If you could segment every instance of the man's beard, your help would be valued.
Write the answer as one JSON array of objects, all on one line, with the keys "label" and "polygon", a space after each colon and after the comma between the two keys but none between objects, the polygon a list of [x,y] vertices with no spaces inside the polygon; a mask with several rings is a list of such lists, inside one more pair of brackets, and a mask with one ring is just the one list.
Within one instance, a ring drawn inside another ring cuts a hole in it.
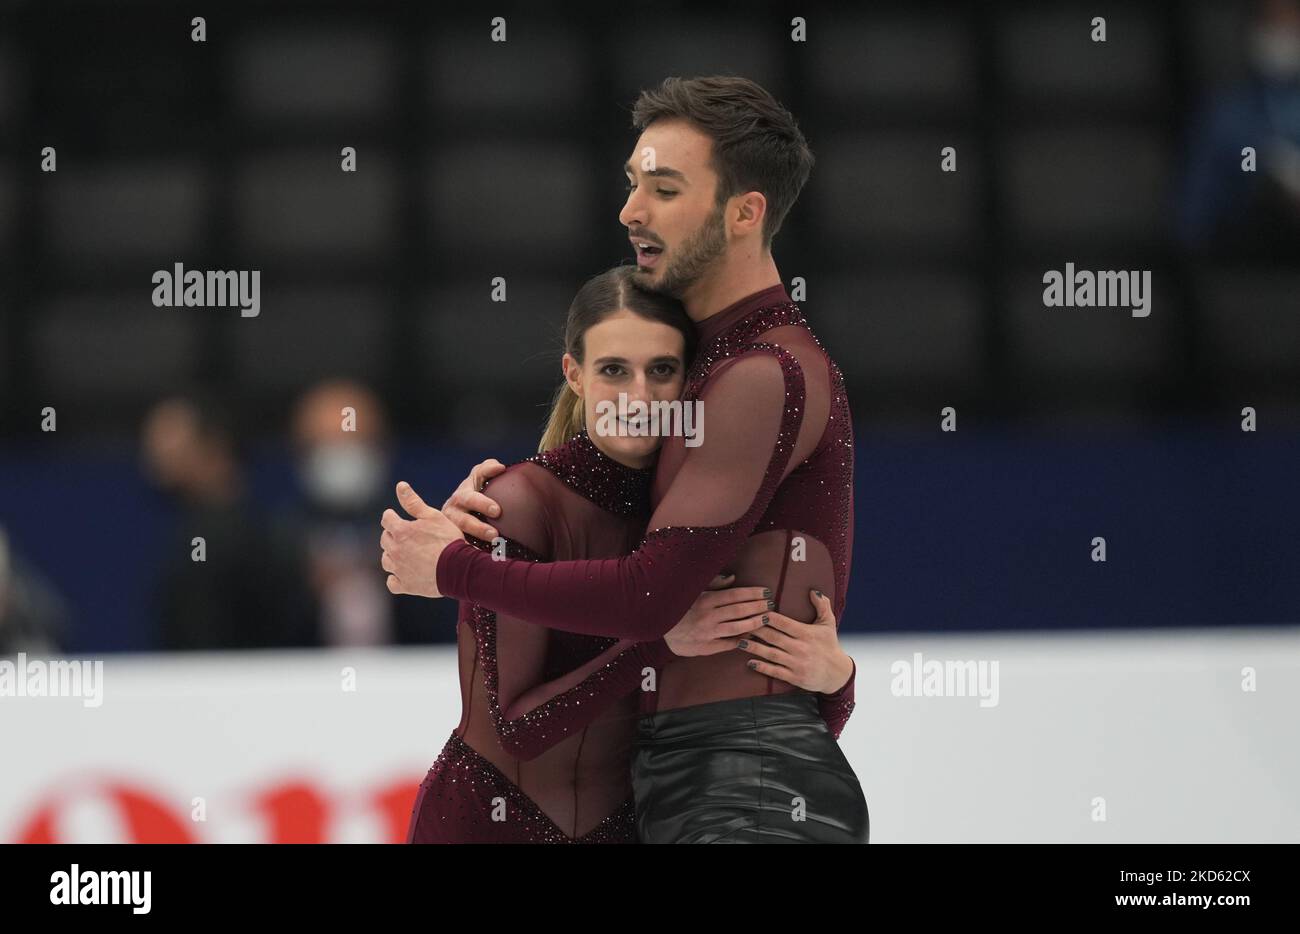
[{"label": "man's beard", "polygon": [[652,279],[642,284],[649,290],[682,299],[685,291],[705,275],[724,253],[726,248],[726,238],[722,204],[718,204],[698,230],[685,240],[675,255],[670,257],[665,266],[662,277],[657,281]]}]

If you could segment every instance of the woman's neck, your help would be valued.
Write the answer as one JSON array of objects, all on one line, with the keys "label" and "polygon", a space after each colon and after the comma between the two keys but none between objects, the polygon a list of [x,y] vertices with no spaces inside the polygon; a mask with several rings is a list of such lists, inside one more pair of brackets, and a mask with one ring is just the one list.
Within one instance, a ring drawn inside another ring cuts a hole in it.
[{"label": "woman's neck", "polygon": [[608,439],[588,431],[588,436],[596,448],[603,454],[613,460],[627,467],[634,469],[644,469],[652,466],[654,458],[652,453],[639,458],[630,456],[610,449]]}]

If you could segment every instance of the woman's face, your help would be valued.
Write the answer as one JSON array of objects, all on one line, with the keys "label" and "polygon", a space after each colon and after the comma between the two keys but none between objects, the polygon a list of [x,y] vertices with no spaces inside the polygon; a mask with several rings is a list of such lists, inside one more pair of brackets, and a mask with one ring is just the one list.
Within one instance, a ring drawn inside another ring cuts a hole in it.
[{"label": "woman's face", "polygon": [[[583,346],[584,361],[580,366],[569,353],[563,357],[565,376],[574,392],[583,399],[586,426],[593,443],[604,453],[626,465],[639,468],[651,465],[663,437],[631,433],[638,428],[650,430],[650,403],[679,399],[685,377],[684,337],[676,327],[646,319],[624,308],[585,331]],[[668,431],[676,421],[660,418],[660,431]],[[620,394],[626,397],[620,406]]]}]

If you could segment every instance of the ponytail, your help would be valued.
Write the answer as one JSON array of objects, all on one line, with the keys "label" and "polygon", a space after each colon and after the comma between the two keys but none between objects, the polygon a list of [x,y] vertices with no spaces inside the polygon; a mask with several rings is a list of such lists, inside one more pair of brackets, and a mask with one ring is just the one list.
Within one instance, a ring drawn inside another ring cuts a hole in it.
[{"label": "ponytail", "polygon": [[575,393],[566,380],[556,391],[547,425],[538,448],[539,453],[561,446],[581,431],[584,426],[584,407],[582,398]]}]

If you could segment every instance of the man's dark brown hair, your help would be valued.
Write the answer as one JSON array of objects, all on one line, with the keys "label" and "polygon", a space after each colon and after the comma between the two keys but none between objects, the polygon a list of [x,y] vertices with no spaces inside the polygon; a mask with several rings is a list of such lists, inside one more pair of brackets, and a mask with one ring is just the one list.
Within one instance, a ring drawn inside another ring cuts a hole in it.
[{"label": "man's dark brown hair", "polygon": [[792,115],[773,96],[754,81],[733,75],[689,78],[668,77],[658,88],[642,91],[633,108],[632,125],[640,132],[656,119],[685,118],[713,140],[711,166],[718,176],[717,202],[750,191],[760,191],[767,199],[767,210],[763,226],[763,246],[768,248],[807,180],[815,159]]}]

